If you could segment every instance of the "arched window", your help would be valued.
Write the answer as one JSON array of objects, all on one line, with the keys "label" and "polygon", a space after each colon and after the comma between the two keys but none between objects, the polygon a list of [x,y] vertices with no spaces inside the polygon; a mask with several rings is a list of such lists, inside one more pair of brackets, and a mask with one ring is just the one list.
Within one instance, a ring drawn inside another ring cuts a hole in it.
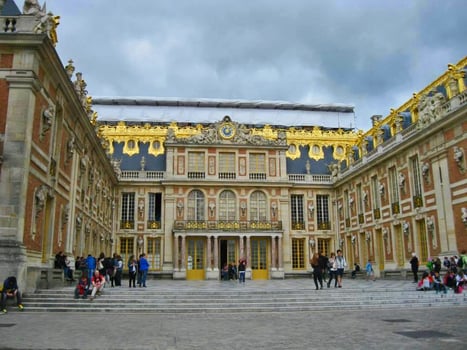
[{"label": "arched window", "polygon": [[205,200],[203,192],[199,190],[194,190],[189,193],[188,197],[187,218],[188,220],[201,221],[205,220]]},{"label": "arched window", "polygon": [[234,193],[230,190],[226,190],[221,193],[219,197],[219,220],[230,221],[236,220],[236,197]]},{"label": "arched window", "polygon": [[263,192],[259,191],[256,191],[251,194],[250,199],[250,205],[249,212],[250,216],[249,220],[254,221],[266,221],[267,217],[266,216],[266,196]]}]

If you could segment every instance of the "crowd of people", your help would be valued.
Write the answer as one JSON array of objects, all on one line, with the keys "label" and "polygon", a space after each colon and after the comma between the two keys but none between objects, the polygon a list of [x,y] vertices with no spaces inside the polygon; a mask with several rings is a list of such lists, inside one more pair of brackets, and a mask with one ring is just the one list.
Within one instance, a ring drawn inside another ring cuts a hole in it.
[{"label": "crowd of people", "polygon": [[456,293],[460,294],[467,285],[467,251],[462,251],[460,256],[444,257],[442,262],[441,257],[429,258],[425,269],[420,280],[418,274],[420,263],[418,258],[415,253],[412,253],[412,257],[410,261],[411,267],[413,273],[414,283],[417,283],[417,290],[424,291],[434,290],[438,293],[446,293],[450,288]]},{"label": "crowd of people", "polygon": [[[75,264],[75,269],[81,271],[81,276],[75,289],[74,296],[77,300],[79,298],[92,300],[103,293],[105,287],[110,285],[111,288],[116,287],[122,287],[122,281],[123,269],[124,267],[122,257],[114,252],[113,257],[106,257],[103,252],[96,258],[90,254],[86,257],[77,257]],[[146,254],[142,253],[138,259],[133,255],[130,256],[127,262],[129,274],[129,282],[128,286],[131,288],[136,288],[136,284],[140,287],[146,288],[147,273],[150,265],[146,257]]]},{"label": "crowd of people", "polygon": [[224,263],[221,272],[221,280],[226,281],[231,280],[229,281],[237,280],[238,278],[239,283],[245,283],[246,263],[246,259],[242,258],[241,258],[238,263],[238,267],[233,260],[230,264]]}]

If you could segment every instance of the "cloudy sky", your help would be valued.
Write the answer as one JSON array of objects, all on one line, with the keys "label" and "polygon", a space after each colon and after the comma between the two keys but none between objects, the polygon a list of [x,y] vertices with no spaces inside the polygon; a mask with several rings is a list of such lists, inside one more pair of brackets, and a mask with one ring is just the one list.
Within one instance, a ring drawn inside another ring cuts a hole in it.
[{"label": "cloudy sky", "polygon": [[[57,49],[64,65],[71,57],[87,82],[89,94],[93,96],[134,96],[268,100],[281,100],[304,103],[339,103],[355,105],[356,127],[364,130],[370,126],[370,116],[374,114],[388,115],[390,109],[400,105],[446,70],[448,63],[456,63],[467,54],[466,0],[386,0],[328,0],[324,1],[302,0],[239,0],[235,1],[211,0],[47,0],[47,10],[61,16]],[[21,9],[23,1],[15,0]]]}]

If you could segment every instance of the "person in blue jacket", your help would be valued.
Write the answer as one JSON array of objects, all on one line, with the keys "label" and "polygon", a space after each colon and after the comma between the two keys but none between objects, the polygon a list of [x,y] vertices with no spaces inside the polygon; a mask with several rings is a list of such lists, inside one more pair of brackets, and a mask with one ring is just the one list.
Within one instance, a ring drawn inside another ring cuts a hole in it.
[{"label": "person in blue jacket", "polygon": [[94,271],[96,268],[96,261],[94,257],[93,257],[90,253],[86,259],[87,272],[88,282],[89,286],[90,285],[92,277],[94,276]]},{"label": "person in blue jacket", "polygon": [[142,253],[139,262],[139,267],[141,274],[140,287],[146,287],[146,280],[147,274],[149,267],[149,263],[146,257],[146,254]]},{"label": "person in blue jacket", "polygon": [[4,281],[2,288],[1,295],[1,304],[0,309],[3,314],[7,314],[6,303],[7,299],[16,297],[17,304],[19,311],[23,311],[24,308],[22,304],[21,293],[19,290],[16,278],[17,277],[11,276]]}]

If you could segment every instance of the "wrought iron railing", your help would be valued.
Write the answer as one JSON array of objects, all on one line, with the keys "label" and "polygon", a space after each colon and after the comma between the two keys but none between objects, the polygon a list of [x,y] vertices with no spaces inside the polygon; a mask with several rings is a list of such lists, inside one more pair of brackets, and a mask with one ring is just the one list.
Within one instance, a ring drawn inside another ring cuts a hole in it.
[{"label": "wrought iron railing", "polygon": [[198,221],[192,220],[178,220],[174,222],[174,230],[184,230],[207,231],[211,230],[220,231],[273,231],[282,230],[282,221],[254,221],[224,220],[212,221],[202,220]]}]

